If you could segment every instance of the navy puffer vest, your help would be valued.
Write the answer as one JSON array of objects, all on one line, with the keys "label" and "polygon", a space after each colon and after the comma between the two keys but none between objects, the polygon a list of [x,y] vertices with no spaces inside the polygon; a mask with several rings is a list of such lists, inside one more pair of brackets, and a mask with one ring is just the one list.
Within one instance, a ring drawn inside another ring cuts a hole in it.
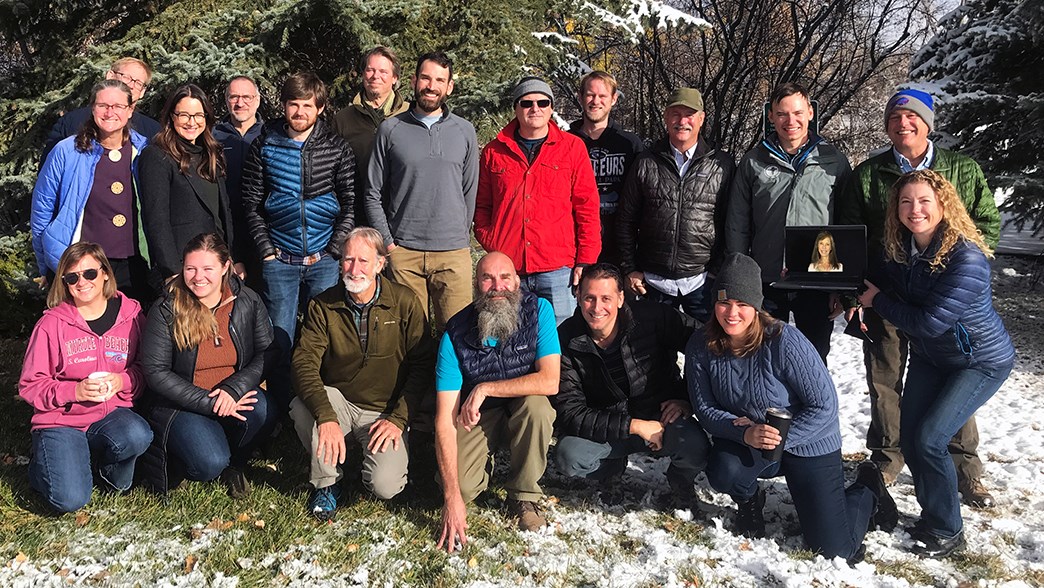
[{"label": "navy puffer vest", "polygon": [[[485,346],[479,339],[477,324],[477,312],[474,305],[469,305],[450,319],[447,324],[446,329],[462,368],[463,382],[461,393],[462,402],[478,383],[516,378],[533,372],[536,360],[538,324],[538,297],[531,293],[523,291],[520,309],[519,328],[514,335],[505,341],[499,341],[495,347]],[[510,399],[500,398],[487,398],[482,405],[483,411],[504,405]]]}]

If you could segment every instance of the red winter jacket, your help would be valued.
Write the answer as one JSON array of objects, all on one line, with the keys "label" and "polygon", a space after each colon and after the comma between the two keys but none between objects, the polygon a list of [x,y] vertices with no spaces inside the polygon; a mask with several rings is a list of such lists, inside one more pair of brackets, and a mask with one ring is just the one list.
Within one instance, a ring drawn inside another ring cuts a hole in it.
[{"label": "red winter jacket", "polygon": [[474,225],[475,237],[486,251],[499,251],[509,256],[520,274],[542,272],[596,262],[601,245],[598,191],[588,153],[582,140],[559,129],[553,122],[549,123],[548,136],[532,166],[513,138],[519,123],[514,119],[482,150]]},{"label": "red winter jacket", "polygon": [[[32,428],[69,427],[84,430],[119,407],[130,407],[145,385],[137,359],[143,319],[139,303],[117,292],[122,301],[116,322],[102,337],[94,334],[71,302],[65,302],[45,312],[34,328],[28,345],[19,383],[19,395],[33,407]],[[78,382],[97,370],[122,375],[122,389],[109,400],[102,402],[76,401],[75,388]]]}]

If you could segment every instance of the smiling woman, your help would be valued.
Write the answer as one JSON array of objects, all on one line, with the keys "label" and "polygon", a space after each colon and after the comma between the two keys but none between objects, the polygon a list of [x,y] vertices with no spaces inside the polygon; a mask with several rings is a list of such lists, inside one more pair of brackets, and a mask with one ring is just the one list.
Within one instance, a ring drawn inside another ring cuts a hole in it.
[{"label": "smiling woman", "polygon": [[187,84],[176,89],[167,100],[161,118],[162,130],[143,152],[140,166],[143,225],[148,242],[153,271],[151,277],[154,288],[161,289],[163,281],[178,273],[181,267],[181,252],[188,241],[200,233],[216,231],[228,244],[234,239],[229,199],[225,184],[225,165],[222,145],[213,138],[212,129],[215,119],[213,110],[204,92],[197,85]]},{"label": "smiling woman", "polygon": [[165,297],[151,308],[144,335],[145,349],[142,360],[148,385],[145,413],[157,436],[147,455],[144,470],[146,483],[162,492],[174,486],[180,477],[203,481],[221,477],[233,497],[244,497],[251,489],[242,471],[256,443],[266,437],[278,413],[270,410],[265,390],[259,387],[276,354],[271,323],[260,297],[232,273],[229,248],[216,233],[199,234],[185,245],[183,270],[169,283]]}]

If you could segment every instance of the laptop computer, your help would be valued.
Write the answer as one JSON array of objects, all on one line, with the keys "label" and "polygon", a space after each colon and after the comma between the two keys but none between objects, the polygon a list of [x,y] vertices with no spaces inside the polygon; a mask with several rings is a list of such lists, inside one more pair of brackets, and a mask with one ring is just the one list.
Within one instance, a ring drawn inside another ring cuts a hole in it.
[{"label": "laptop computer", "polygon": [[830,225],[826,226],[797,226],[785,228],[784,259],[785,277],[771,284],[774,288],[804,290],[821,290],[839,292],[854,292],[862,289],[867,260],[866,229],[864,225]]}]

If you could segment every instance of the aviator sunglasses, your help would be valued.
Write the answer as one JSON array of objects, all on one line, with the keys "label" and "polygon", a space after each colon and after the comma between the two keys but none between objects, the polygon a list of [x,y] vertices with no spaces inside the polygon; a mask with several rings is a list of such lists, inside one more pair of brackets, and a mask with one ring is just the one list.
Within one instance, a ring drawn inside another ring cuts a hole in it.
[{"label": "aviator sunglasses", "polygon": [[98,276],[100,268],[93,268],[80,271],[81,272],[70,272],[63,275],[61,279],[67,285],[71,286],[77,284],[81,275],[86,280],[91,281],[95,280]]}]

